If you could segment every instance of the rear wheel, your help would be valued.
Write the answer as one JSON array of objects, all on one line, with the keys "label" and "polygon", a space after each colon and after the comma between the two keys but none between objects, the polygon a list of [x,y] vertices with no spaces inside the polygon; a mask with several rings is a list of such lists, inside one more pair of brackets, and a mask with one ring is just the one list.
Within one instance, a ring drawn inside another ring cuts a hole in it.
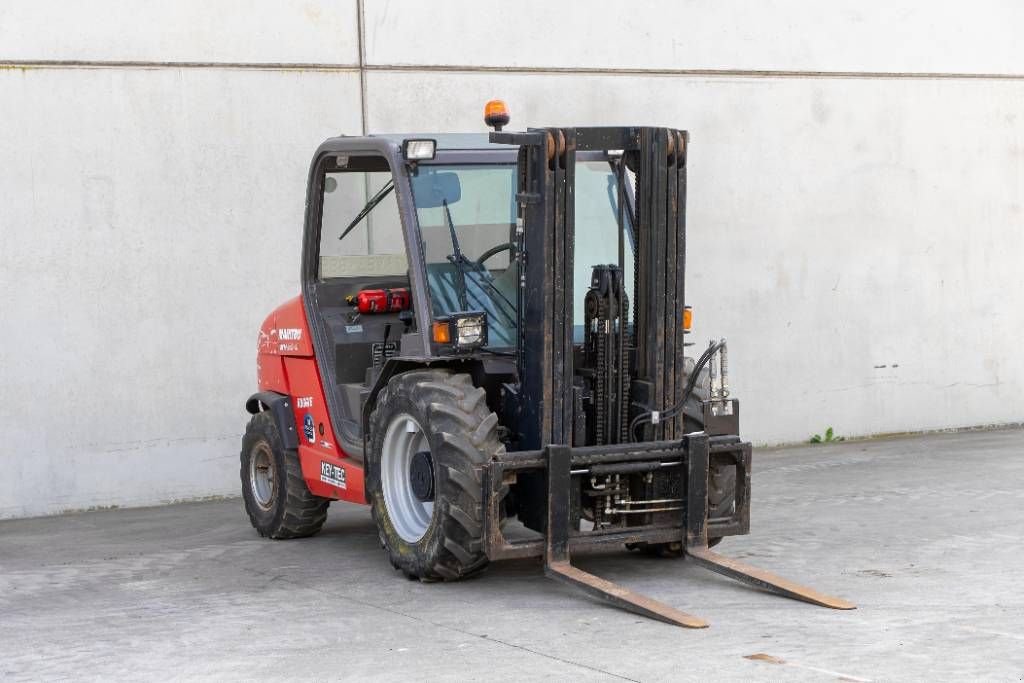
[{"label": "rear wheel", "polygon": [[475,574],[485,567],[483,515],[483,468],[491,457],[505,451],[498,437],[498,418],[487,406],[485,390],[474,386],[469,375],[443,370],[416,370],[393,377],[379,395],[370,420],[370,444],[367,475],[367,492],[382,544],[393,566],[410,578],[425,580],[454,580]]},{"label": "rear wheel", "polygon": [[309,536],[317,533],[325,522],[330,501],[310,493],[303,478],[297,452],[285,450],[277,427],[270,412],[260,412],[251,418],[243,438],[240,474],[245,508],[252,524],[261,536],[277,539],[285,539]]}]

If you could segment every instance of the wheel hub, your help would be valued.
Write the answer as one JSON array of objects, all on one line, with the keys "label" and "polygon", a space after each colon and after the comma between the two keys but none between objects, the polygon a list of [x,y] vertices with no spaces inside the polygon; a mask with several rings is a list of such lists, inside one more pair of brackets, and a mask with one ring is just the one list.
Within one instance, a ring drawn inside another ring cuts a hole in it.
[{"label": "wheel hub", "polygon": [[385,433],[381,450],[381,486],[388,518],[399,536],[408,543],[416,543],[426,534],[433,516],[433,491],[426,488],[433,486],[433,465],[429,455],[430,446],[426,433],[418,422],[408,413],[400,413],[391,420]]},{"label": "wheel hub", "polygon": [[410,463],[409,478],[413,494],[420,502],[432,502],[434,498],[434,477],[432,457],[429,451],[419,451],[413,454]]},{"label": "wheel hub", "polygon": [[257,505],[264,510],[272,508],[277,485],[274,459],[269,446],[262,442],[255,446],[250,454],[250,489]]}]

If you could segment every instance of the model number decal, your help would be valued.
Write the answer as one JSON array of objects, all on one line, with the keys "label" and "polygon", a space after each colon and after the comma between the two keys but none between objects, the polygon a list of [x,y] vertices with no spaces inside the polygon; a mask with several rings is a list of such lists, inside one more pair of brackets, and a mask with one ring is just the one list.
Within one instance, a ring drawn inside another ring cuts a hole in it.
[{"label": "model number decal", "polygon": [[344,468],[325,461],[321,461],[321,481],[339,488],[346,489],[346,472]]},{"label": "model number decal", "polygon": [[296,401],[296,407],[301,409],[302,408],[311,408],[313,405],[313,397],[298,397]]}]

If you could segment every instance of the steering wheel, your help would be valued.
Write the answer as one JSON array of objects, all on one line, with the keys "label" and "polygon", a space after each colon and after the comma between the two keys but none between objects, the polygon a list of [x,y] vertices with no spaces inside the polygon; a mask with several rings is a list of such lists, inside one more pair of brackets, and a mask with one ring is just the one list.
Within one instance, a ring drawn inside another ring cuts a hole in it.
[{"label": "steering wheel", "polygon": [[475,261],[476,265],[483,267],[484,262],[504,251],[512,251],[515,247],[514,243],[508,241],[507,243],[499,244],[488,249],[479,256]]}]

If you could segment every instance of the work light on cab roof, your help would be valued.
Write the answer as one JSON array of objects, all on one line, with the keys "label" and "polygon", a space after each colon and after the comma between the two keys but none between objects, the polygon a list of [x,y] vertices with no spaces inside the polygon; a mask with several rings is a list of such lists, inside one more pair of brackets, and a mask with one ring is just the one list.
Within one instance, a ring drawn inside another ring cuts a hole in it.
[{"label": "work light on cab roof", "polygon": [[403,143],[403,156],[406,161],[412,161],[431,160],[435,158],[437,144],[435,139],[406,139]]}]

